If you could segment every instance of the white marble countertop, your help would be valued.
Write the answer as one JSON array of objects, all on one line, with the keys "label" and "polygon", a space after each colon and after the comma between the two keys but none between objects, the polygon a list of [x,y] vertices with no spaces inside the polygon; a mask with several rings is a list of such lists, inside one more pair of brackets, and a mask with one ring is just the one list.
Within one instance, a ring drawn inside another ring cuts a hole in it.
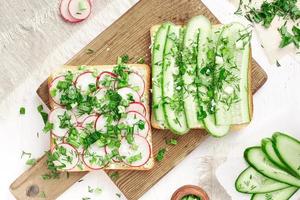
[{"label": "white marble countertop", "polygon": [[[1,136],[0,149],[1,162],[0,167],[0,199],[14,199],[9,190],[10,183],[18,177],[24,170],[28,168],[25,164],[26,159],[20,159],[22,150],[32,153],[33,157],[39,158],[49,148],[49,136],[42,133],[43,123],[36,109],[41,102],[34,91],[53,69],[64,63],[128,9],[135,4],[138,0],[95,0],[95,5],[91,18],[84,23],[73,26],[64,23],[57,15],[57,3],[45,0],[33,3],[29,0],[22,1],[22,5],[18,4],[19,0],[12,0],[0,5],[0,11],[4,17],[0,17],[0,58],[2,62],[0,69],[0,132]],[[140,199],[149,200],[158,199],[167,200],[178,187],[187,184],[194,184],[201,185],[210,193],[213,200],[223,200],[230,199],[215,180],[214,169],[225,160],[228,152],[236,143],[235,134],[243,134],[244,130],[237,133],[232,133],[222,139],[209,138],[196,149],[183,161],[173,169]],[[268,81],[254,97],[254,119],[247,129],[256,134],[260,134],[256,127],[260,127],[265,121],[280,110],[287,108],[293,105],[299,107],[300,97],[299,89],[300,81],[300,64],[290,57],[280,60],[281,67],[269,65],[262,48],[254,36],[252,45],[253,56],[256,60],[266,71],[269,77]],[[64,200],[71,199],[80,200],[84,197],[90,197],[94,199],[119,199],[115,194],[120,193],[104,172],[99,171],[90,173],[84,177],[84,181],[75,184],[58,199]],[[232,7],[224,0],[205,0],[204,2],[218,18],[221,22],[225,23],[235,20],[232,14]],[[87,189],[89,185],[93,187],[99,186],[103,191],[100,195],[91,196]],[[26,108],[26,115],[19,116],[19,109],[22,105]],[[14,17],[14,12],[18,12],[20,14]],[[299,117],[294,114],[292,118]]]}]

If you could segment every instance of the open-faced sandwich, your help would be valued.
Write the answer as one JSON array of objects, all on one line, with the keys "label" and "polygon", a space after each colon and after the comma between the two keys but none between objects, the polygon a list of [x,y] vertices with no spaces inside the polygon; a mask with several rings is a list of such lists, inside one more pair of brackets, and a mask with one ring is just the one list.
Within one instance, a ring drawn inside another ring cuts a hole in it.
[{"label": "open-faced sandwich", "polygon": [[87,171],[101,169],[120,169],[143,170],[151,169],[154,163],[152,152],[151,129],[149,122],[149,95],[150,73],[148,65],[138,64],[125,64],[119,61],[117,65],[89,66],[63,66],[49,77],[48,82],[50,99],[51,111],[49,115],[49,121],[52,125],[51,136],[51,151],[55,162],[53,162],[58,170],[79,171]]},{"label": "open-faced sandwich", "polygon": [[216,25],[212,26],[209,20],[202,16],[196,16],[190,20],[186,26],[175,25],[169,22],[151,27],[152,51],[152,108],[153,114],[151,118],[152,126],[159,129],[169,129],[173,132],[179,134],[183,134],[187,132],[191,129],[204,128],[212,135],[218,137],[225,135],[230,129],[239,127],[250,122],[252,117],[251,69],[251,55],[250,44],[251,32],[249,28],[237,23],[233,23],[226,25]]}]

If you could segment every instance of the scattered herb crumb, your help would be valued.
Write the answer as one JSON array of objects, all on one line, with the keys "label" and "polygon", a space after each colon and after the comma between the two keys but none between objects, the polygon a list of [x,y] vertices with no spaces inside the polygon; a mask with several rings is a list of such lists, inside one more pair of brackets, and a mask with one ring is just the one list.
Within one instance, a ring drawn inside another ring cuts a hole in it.
[{"label": "scattered herb crumb", "polygon": [[118,180],[119,176],[119,174],[116,170],[116,172],[114,172],[109,175],[112,180],[114,181]]},{"label": "scattered herb crumb", "polygon": [[172,139],[166,141],[166,144],[173,145],[177,145],[177,140],[172,138]]},{"label": "scattered herb crumb", "polygon": [[128,63],[129,59],[130,60],[128,55],[126,54],[125,54],[118,58],[119,61],[123,63]]},{"label": "scattered herb crumb", "polygon": [[84,180],[82,179],[81,179],[77,182],[82,182]]},{"label": "scattered herb crumb", "polygon": [[144,64],[145,62],[145,61],[144,57],[142,57],[138,59],[137,63],[140,64]]},{"label": "scattered herb crumb", "polygon": [[44,124],[46,124],[48,120],[48,115],[45,111],[44,113],[43,106],[41,105],[40,104],[37,108],[37,109],[41,116],[43,120]]},{"label": "scattered herb crumb", "polygon": [[26,165],[32,166],[32,165],[36,164],[37,160],[34,158],[30,159],[29,158],[26,162]]},{"label": "scattered herb crumb", "polygon": [[87,55],[92,54],[94,53],[94,50],[89,48],[89,49],[86,50],[86,54],[89,54]]},{"label": "scattered herb crumb", "polygon": [[162,161],[165,155],[166,151],[166,149],[164,148],[160,148],[160,149],[157,154],[156,159],[156,160],[160,162],[161,161]]},{"label": "scattered herb crumb", "polygon": [[26,111],[25,108],[26,107],[20,107],[19,113],[22,115],[24,115]]},{"label": "scattered herb crumb", "polygon": [[39,197],[42,198],[46,198],[46,195],[44,191],[42,191],[39,193]]},{"label": "scattered herb crumb", "polygon": [[276,61],[276,65],[277,67],[281,67],[281,65],[277,59]]},{"label": "scattered herb crumb", "polygon": [[116,193],[116,195],[117,197],[121,198],[121,194],[120,193]]},{"label": "scattered herb crumb", "polygon": [[90,200],[92,198],[88,197],[82,197],[82,200]]}]

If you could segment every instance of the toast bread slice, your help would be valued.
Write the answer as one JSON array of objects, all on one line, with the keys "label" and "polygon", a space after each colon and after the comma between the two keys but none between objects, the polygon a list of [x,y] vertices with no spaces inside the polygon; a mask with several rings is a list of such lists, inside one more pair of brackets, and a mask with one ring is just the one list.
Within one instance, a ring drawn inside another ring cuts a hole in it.
[{"label": "toast bread slice", "polygon": [[[249,105],[250,117],[250,121],[249,123],[232,125],[230,127],[230,131],[237,131],[245,127],[250,123],[252,119],[253,115],[253,97],[251,88],[252,84],[252,75],[251,77],[252,71],[252,61],[251,63],[252,58],[251,47],[250,48],[249,60],[248,73],[248,88],[249,102],[248,107]],[[161,25],[159,24],[151,27],[150,29],[151,47],[153,44],[154,40],[154,36],[157,31]],[[167,127],[163,127],[156,121],[152,110],[151,120],[151,124],[153,128],[158,129],[167,129]],[[199,123],[199,126],[197,127],[191,128],[194,129],[204,129],[204,127],[202,127]],[[223,25],[221,24],[215,24],[217,25],[213,25],[213,27],[217,28]],[[182,25],[178,25],[176,26],[180,26]]]},{"label": "toast bread slice", "polygon": [[[49,76],[48,81],[48,88],[55,77],[65,74],[67,71],[71,71],[72,73],[79,74],[85,71],[96,71],[100,73],[103,71],[112,71],[115,65],[102,65],[84,66],[84,70],[79,70],[77,66],[71,66],[65,65],[56,70]],[[145,84],[145,91],[142,98],[144,104],[146,109],[147,116],[147,120],[149,121],[150,111],[149,105],[150,93],[149,95],[150,87],[150,69],[148,65],[144,64],[126,64],[127,67],[133,71],[137,72],[143,76]],[[150,170],[154,165],[154,161],[152,141],[152,136],[151,125],[150,130],[146,138],[150,145],[151,150],[149,159],[144,165],[137,167],[129,166],[124,163],[120,162],[114,162],[109,164],[102,168],[103,169],[131,170]],[[72,169],[67,171],[73,172],[82,171],[95,171],[83,164],[83,168],[76,167]],[[49,93],[49,102],[51,109],[56,108],[61,106],[54,102]],[[50,134],[50,149],[52,152],[55,146],[53,140],[54,135]],[[80,154],[80,159],[82,157]]]}]

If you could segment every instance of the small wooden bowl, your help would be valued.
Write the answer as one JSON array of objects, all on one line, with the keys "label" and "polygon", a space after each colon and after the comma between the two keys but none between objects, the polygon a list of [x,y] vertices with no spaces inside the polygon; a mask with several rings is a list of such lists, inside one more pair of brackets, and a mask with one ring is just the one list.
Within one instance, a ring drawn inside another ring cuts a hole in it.
[{"label": "small wooden bowl", "polygon": [[193,185],[184,185],[176,190],[173,194],[171,198],[171,200],[180,200],[185,196],[189,195],[193,195],[197,196],[201,198],[201,200],[209,200],[209,198],[206,192],[201,188],[197,186]]}]

